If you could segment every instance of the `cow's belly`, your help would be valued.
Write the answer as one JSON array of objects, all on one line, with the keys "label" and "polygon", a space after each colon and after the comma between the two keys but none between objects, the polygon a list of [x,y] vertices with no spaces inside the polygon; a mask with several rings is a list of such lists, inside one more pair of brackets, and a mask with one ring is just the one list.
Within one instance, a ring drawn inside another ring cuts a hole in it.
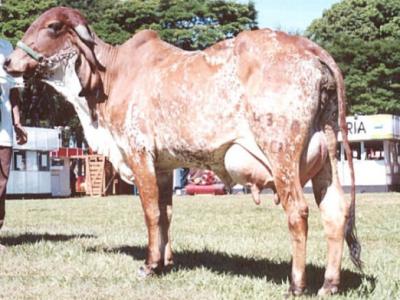
[{"label": "cow's belly", "polygon": [[194,144],[189,147],[178,143],[172,147],[165,147],[157,150],[157,159],[156,163],[158,168],[163,169],[170,169],[180,167],[197,167],[207,169],[220,169],[223,165],[223,159],[226,152],[233,140],[216,145],[215,143],[212,147],[209,145],[204,145]]},{"label": "cow's belly", "polygon": [[217,112],[215,116],[207,115],[208,111],[191,117],[189,121],[187,116],[182,116],[175,118],[181,122],[174,120],[170,120],[163,122],[164,126],[159,126],[162,130],[157,133],[156,140],[157,164],[161,167],[189,167],[194,166],[207,169],[219,169],[223,168],[223,162],[225,153],[232,144],[241,137],[252,135],[249,129],[247,120],[237,116],[231,119]]}]

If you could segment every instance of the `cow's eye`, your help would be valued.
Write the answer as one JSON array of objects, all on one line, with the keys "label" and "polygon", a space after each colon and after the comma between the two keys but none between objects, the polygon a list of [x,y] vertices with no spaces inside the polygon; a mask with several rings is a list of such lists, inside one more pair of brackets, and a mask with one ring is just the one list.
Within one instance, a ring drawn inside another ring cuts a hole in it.
[{"label": "cow's eye", "polygon": [[63,23],[59,22],[53,22],[48,25],[48,28],[55,33],[59,32],[62,28],[63,27]]}]

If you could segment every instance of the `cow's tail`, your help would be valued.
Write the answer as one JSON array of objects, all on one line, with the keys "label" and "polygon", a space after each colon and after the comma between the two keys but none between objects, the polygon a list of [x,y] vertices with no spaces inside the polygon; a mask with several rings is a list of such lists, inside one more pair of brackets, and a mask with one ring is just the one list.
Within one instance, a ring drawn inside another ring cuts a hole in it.
[{"label": "cow's tail", "polygon": [[362,270],[361,251],[361,246],[358,240],[355,222],[355,179],[352,152],[349,144],[346,119],[346,100],[343,76],[339,68],[331,56],[324,50],[318,47],[318,55],[323,62],[329,67],[333,74],[336,84],[339,115],[338,120],[343,143],[349,167],[351,180],[351,202],[349,212],[349,217],[348,217],[345,229],[345,237],[349,250],[351,260],[358,269]]}]

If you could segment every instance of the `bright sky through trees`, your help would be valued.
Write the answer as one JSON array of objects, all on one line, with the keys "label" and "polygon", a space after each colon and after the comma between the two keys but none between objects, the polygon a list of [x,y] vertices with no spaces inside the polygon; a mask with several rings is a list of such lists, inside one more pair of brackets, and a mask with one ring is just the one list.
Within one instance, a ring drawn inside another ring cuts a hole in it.
[{"label": "bright sky through trees", "polygon": [[[253,1],[258,12],[258,23],[260,28],[269,27],[269,28],[280,29],[287,31],[304,31],[313,20],[322,16],[323,11],[330,8],[334,3],[341,2],[338,0],[265,0],[253,0]],[[242,3],[248,3],[248,0],[238,0]]]}]

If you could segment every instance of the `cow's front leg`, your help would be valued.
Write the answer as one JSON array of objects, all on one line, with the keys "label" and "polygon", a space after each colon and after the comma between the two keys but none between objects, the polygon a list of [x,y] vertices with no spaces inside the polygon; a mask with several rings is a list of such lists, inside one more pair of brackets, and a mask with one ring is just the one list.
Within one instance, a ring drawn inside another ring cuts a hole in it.
[{"label": "cow's front leg", "polygon": [[171,219],[172,207],[172,173],[163,173],[157,172],[153,164],[149,163],[149,158],[141,159],[141,163],[137,165],[136,172],[135,182],[139,190],[142,205],[146,224],[148,232],[148,243],[147,254],[145,264],[139,271],[140,276],[145,277],[156,273],[160,273],[166,262],[169,266],[172,262],[172,253],[170,248],[169,231],[169,224]]},{"label": "cow's front leg", "polygon": [[290,191],[281,186],[279,189],[277,186],[277,191],[282,204],[287,215],[289,230],[291,236],[292,248],[292,261],[291,284],[289,290],[290,293],[294,295],[300,295],[304,292],[306,285],[306,275],[305,271],[306,261],[306,245],[308,229],[308,206],[303,194],[299,179],[299,177],[290,189]]}]

